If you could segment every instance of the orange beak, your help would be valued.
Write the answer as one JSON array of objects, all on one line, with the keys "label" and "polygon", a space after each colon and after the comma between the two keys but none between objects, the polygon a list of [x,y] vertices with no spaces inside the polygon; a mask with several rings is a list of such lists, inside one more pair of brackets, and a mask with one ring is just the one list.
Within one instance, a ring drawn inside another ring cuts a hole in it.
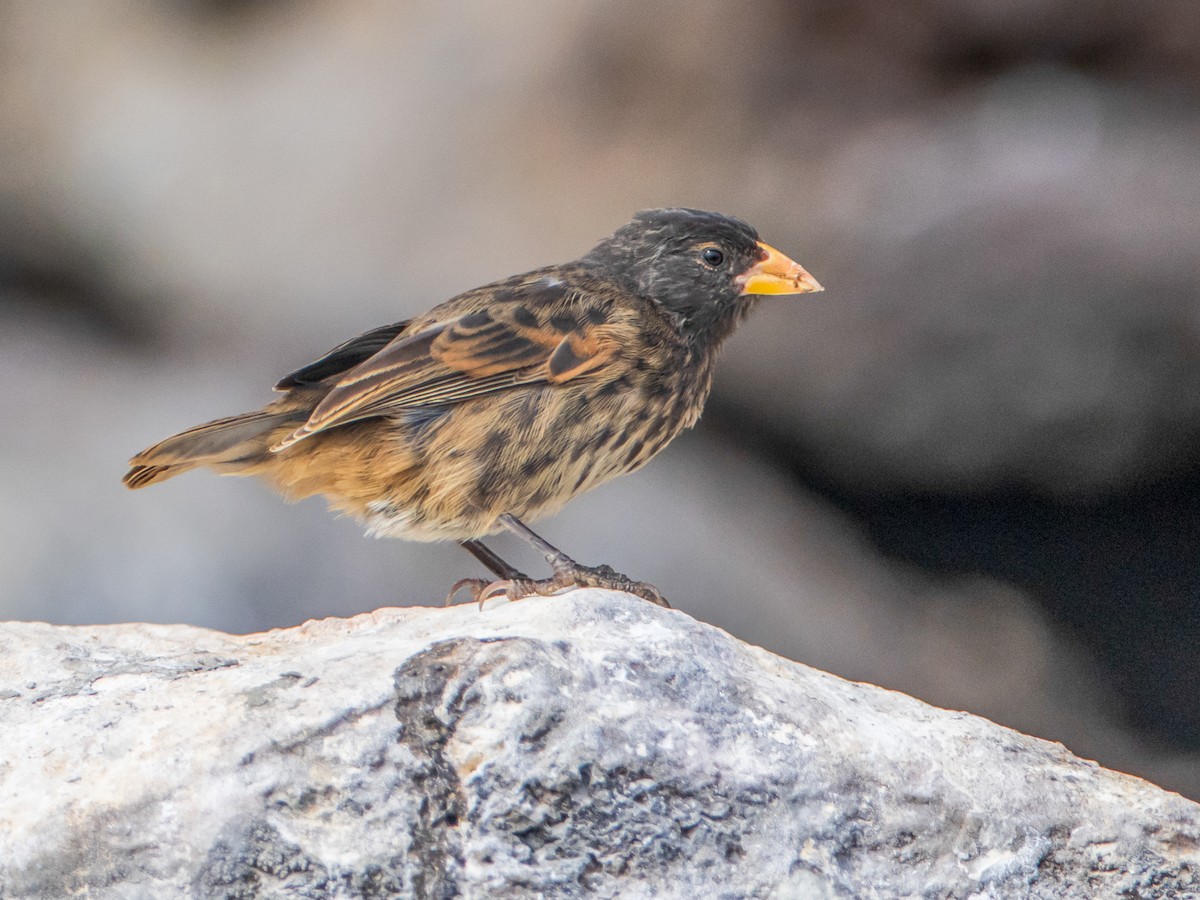
[{"label": "orange beak", "polygon": [[763,254],[761,259],[736,279],[742,287],[742,294],[772,295],[788,295],[822,291],[823,287],[800,265],[769,245],[758,242]]}]

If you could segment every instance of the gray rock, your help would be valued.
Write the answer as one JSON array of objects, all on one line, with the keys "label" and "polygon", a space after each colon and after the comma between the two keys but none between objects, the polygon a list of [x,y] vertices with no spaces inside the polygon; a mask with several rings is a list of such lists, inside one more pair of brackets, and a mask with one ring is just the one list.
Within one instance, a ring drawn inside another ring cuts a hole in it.
[{"label": "gray rock", "polygon": [[0,777],[0,893],[6,897],[211,897],[508,896],[1187,897],[1200,891],[1200,805],[1075,757],[1061,747],[868,685],[851,683],[771,655],[676,611],[663,611],[621,595],[582,590],[563,597],[450,609],[389,609],[262,634],[235,636],[184,626],[123,625],[85,628],[11,623],[0,628],[0,717],[6,739]]},{"label": "gray rock", "polygon": [[1195,298],[1200,276],[1192,251],[1200,239],[1200,179],[1188,178],[1200,120],[1194,106],[1176,106],[1059,70],[1029,69],[995,80],[979,92],[943,102],[901,124],[891,119],[863,128],[827,157],[827,205],[818,218],[830,234],[803,235],[800,222],[771,239],[792,249],[826,280],[827,293],[807,303],[769,305],[738,334],[716,386],[718,400],[781,431],[808,448],[816,466],[846,485],[869,490],[981,491],[1016,486],[1066,498],[1088,497],[1191,467],[1200,415]]}]

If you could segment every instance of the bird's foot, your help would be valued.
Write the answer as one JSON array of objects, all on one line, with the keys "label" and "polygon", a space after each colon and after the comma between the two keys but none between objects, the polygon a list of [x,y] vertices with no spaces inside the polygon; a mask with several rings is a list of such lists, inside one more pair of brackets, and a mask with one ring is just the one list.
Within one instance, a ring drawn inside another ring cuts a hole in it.
[{"label": "bird's foot", "polygon": [[481,579],[464,579],[457,583],[451,593],[452,598],[461,588],[468,588],[477,602],[481,605],[488,599],[504,596],[511,600],[517,600],[532,596],[548,596],[582,587],[588,587],[620,591],[632,594],[659,606],[670,608],[669,604],[659,590],[652,585],[631,579],[608,566],[588,567],[575,564],[558,568],[551,578],[536,580],[526,578],[504,579],[486,583]]},{"label": "bird's foot", "polygon": [[534,595],[551,595],[556,589],[544,589],[553,579],[538,581],[522,576],[517,578],[494,580],[496,579],[463,578],[455,583],[447,595],[444,605],[449,606],[454,604],[461,591],[466,591],[468,600],[479,603],[480,609],[488,599],[504,596],[511,600],[515,600]]},{"label": "bird's foot", "polygon": [[654,585],[634,580],[606,565],[588,567],[576,564],[567,573],[574,578],[574,584],[578,586],[620,591],[634,595],[664,608],[672,608],[663,595]]},{"label": "bird's foot", "polygon": [[446,596],[444,606],[449,606],[454,604],[459,593],[465,588],[468,592],[468,599],[473,601],[478,600],[485,590],[496,582],[488,579],[472,578],[464,578],[456,581]]}]

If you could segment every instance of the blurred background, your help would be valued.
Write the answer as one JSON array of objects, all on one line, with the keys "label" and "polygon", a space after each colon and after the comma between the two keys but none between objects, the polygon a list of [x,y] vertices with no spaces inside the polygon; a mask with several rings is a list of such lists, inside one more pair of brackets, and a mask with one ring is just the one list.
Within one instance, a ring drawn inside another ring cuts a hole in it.
[{"label": "blurred background", "polygon": [[[251,631],[407,603],[438,603],[454,579],[483,572],[459,547],[373,541],[313,500],[288,508],[258,483],[196,473],[135,495],[119,484],[129,454],[183,427],[264,404],[276,378],[362,330],[409,316],[476,284],[581,254],[643,207],[685,204],[740,215],[827,285],[824,295],[765,304],[730,342],[704,422],[643,471],[585,496],[539,529],[583,562],[605,562],[660,586],[679,608],[782,655],[1064,742],[1074,751],[1200,799],[1200,4],[1117,0],[1081,11],[1069,0],[744,0],[585,0],[557,3],[194,0],[63,2],[9,0],[0,12],[0,618],[82,623],[145,620]],[[501,537],[496,549],[533,567],[524,549]]]}]

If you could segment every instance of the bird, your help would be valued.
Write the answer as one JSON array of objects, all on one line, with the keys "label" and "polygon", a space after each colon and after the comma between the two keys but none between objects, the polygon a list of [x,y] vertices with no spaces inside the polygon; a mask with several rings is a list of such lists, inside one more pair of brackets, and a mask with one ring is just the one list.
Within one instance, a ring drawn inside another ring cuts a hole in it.
[{"label": "bird", "polygon": [[[641,467],[698,420],[712,386],[717,351],[764,296],[806,294],[824,289],[802,266],[761,240],[754,228],[737,218],[693,208],[644,209],[576,261],[532,270],[460,294],[413,318],[366,331],[281,379],[273,388],[282,395],[259,410],[211,421],[171,436],[133,456],[122,482],[134,490],[199,467],[224,475],[259,476],[290,501],[322,494],[332,508],[361,520],[368,534],[420,541],[457,541],[495,577],[462,579],[450,589],[448,603],[465,588],[476,601],[555,594],[581,586],[623,590],[667,607],[663,592],[604,565],[584,567],[525,524],[559,511],[572,497]],[[543,555],[553,574],[532,579],[496,554],[482,539],[503,532],[513,533]]]}]

